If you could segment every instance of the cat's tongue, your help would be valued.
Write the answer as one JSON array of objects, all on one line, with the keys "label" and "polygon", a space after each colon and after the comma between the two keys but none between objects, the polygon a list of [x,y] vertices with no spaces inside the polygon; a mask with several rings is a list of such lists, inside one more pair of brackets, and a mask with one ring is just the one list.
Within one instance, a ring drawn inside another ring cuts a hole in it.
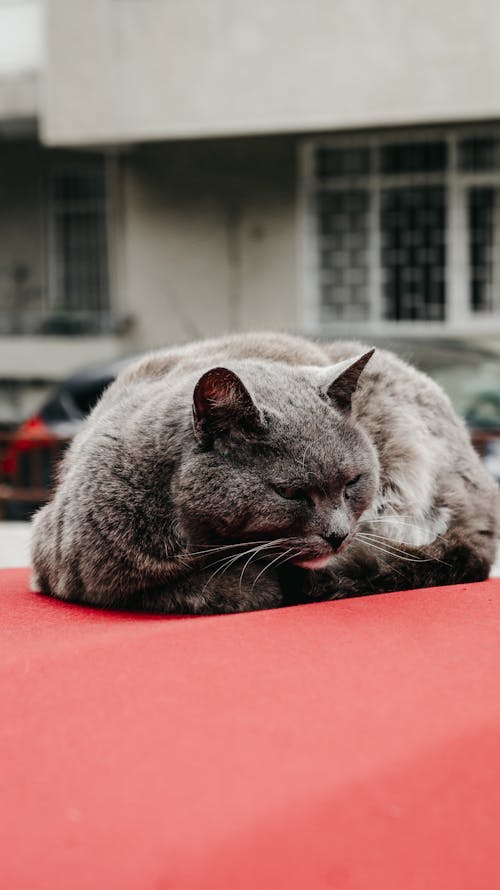
[{"label": "cat's tongue", "polygon": [[329,562],[333,554],[327,554],[327,555],[307,560],[298,561],[294,561],[294,565],[307,569],[321,569],[325,567]]}]

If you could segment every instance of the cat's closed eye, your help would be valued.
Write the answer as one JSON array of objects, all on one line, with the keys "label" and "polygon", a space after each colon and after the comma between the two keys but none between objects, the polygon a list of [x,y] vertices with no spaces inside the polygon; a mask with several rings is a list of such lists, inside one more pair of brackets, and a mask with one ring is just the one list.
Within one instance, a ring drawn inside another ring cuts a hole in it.
[{"label": "cat's closed eye", "polygon": [[284,499],[304,502],[309,503],[311,502],[311,498],[306,489],[289,485],[277,484],[271,483],[271,486],[278,495]]},{"label": "cat's closed eye", "polygon": [[347,500],[352,495],[353,491],[356,486],[361,480],[363,474],[359,474],[354,477],[347,482],[344,487],[344,496]]}]

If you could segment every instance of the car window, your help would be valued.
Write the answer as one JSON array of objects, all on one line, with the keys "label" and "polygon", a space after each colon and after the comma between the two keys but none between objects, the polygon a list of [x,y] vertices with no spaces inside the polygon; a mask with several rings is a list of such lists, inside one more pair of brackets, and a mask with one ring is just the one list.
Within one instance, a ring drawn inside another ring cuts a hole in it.
[{"label": "car window", "polygon": [[112,381],[112,377],[104,380],[89,382],[89,384],[73,388],[71,392],[71,397],[82,416],[86,416],[96,404],[107,387]]},{"label": "car window", "polygon": [[62,423],[80,418],[80,413],[74,404],[70,394],[64,387],[60,387],[51,397],[48,402],[46,402],[41,411],[41,415],[46,423],[53,424]]}]

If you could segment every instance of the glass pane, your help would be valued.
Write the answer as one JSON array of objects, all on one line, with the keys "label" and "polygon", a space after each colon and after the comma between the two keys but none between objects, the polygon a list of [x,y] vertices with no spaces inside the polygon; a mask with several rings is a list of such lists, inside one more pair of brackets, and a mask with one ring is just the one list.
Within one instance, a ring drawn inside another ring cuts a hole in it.
[{"label": "glass pane", "polygon": [[53,195],[56,201],[69,202],[95,200],[103,200],[105,196],[105,180],[103,164],[98,163],[94,166],[90,167],[86,171],[66,169],[56,173],[53,178]]},{"label": "glass pane", "polygon": [[[494,224],[498,213],[498,189],[487,187],[473,187],[468,190],[467,199],[468,232],[469,240],[470,298],[471,309],[475,312],[493,312],[499,302],[498,288],[499,284],[499,267],[498,244],[500,237],[499,226]],[[495,278],[498,286],[495,292]],[[497,248],[495,252],[495,241]]]},{"label": "glass pane", "polygon": [[108,385],[114,380],[110,377],[106,379],[90,382],[85,386],[76,387],[72,388],[71,395],[74,402],[82,416],[86,416],[97,403]]},{"label": "glass pane", "polygon": [[54,286],[53,301],[57,310],[81,312],[109,310],[108,248],[105,191],[106,184],[103,164],[100,160],[93,164],[88,163],[80,166],[68,167],[56,171],[52,179],[52,210]]},{"label": "glass pane", "polygon": [[369,147],[340,149],[325,147],[317,150],[316,155],[316,176],[320,179],[325,179],[343,176],[350,176],[367,175],[370,171],[370,151]]},{"label": "glass pane", "polygon": [[381,192],[381,227],[384,318],[393,320],[432,321],[445,320],[445,189],[441,186],[420,187],[386,189]]},{"label": "glass pane", "polygon": [[321,303],[325,320],[332,319],[352,321],[365,320],[369,317],[369,273],[368,269],[369,259],[368,253],[369,241],[369,192],[365,190],[347,190],[321,193],[317,196],[319,237],[320,281]]},{"label": "glass pane", "polygon": [[104,213],[92,210],[86,213],[69,210],[58,210],[55,216],[54,234],[56,265],[56,309],[86,311],[108,310],[109,306],[106,227]]},{"label": "glass pane", "polygon": [[495,137],[487,137],[485,138],[470,138],[462,140],[459,144],[459,152],[458,161],[459,169],[465,171],[471,171],[492,170],[500,167],[500,140]]},{"label": "glass pane", "polygon": [[437,172],[445,170],[447,165],[447,143],[443,141],[435,141],[431,142],[389,143],[384,145],[380,148],[379,167],[381,173],[388,174],[406,174],[426,172]]}]

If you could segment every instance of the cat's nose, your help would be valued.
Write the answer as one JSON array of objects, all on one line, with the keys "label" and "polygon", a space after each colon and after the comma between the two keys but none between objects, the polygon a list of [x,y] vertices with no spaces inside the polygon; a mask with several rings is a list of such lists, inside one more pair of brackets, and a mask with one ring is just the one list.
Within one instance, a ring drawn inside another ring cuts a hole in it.
[{"label": "cat's nose", "polygon": [[347,537],[349,533],[344,533],[327,535],[326,539],[329,544],[334,552],[336,552]]}]

